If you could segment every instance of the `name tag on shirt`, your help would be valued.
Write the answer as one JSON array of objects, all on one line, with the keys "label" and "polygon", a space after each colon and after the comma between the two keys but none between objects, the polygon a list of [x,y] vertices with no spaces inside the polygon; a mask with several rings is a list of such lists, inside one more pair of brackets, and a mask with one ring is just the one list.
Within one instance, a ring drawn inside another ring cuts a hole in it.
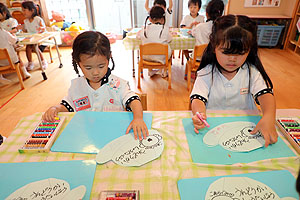
[{"label": "name tag on shirt", "polygon": [[240,90],[240,94],[243,95],[244,94],[248,94],[249,93],[249,89],[247,88],[241,88]]},{"label": "name tag on shirt", "polygon": [[90,100],[89,100],[88,96],[84,96],[86,97],[83,97],[73,101],[75,108],[75,109],[77,112],[83,110],[90,108],[91,108]]}]

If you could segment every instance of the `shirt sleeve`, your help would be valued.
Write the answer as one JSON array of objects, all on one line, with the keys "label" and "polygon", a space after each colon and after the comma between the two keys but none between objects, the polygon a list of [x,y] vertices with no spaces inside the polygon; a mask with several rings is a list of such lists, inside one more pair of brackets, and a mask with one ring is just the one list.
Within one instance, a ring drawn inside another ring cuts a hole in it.
[{"label": "shirt sleeve", "polygon": [[270,88],[268,88],[261,74],[256,68],[252,67],[250,67],[250,72],[251,76],[250,81],[250,91],[254,98],[257,104],[260,104],[257,98],[262,95],[268,93],[269,93],[273,94],[273,90]]},{"label": "shirt sleeve", "polygon": [[4,33],[5,31],[7,41],[12,45],[16,44],[17,40],[17,38],[10,33],[4,30]]},{"label": "shirt sleeve", "polygon": [[180,25],[180,27],[184,27],[187,26],[186,21],[187,16],[184,16],[184,17],[181,22]]},{"label": "shirt sleeve", "polygon": [[17,27],[18,25],[18,23],[16,19],[12,18],[10,18],[11,20],[11,27],[12,29]]},{"label": "shirt sleeve", "polygon": [[122,88],[122,103],[127,111],[131,111],[130,104],[131,102],[135,100],[139,100],[140,102],[140,100],[139,96],[132,91],[130,90],[129,83],[125,81],[124,86]]},{"label": "shirt sleeve", "polygon": [[199,30],[200,25],[199,27],[199,25],[201,24],[198,24],[192,28],[191,33],[193,37],[196,37],[197,33]]},{"label": "shirt sleeve", "polygon": [[190,97],[191,103],[194,99],[198,99],[204,102],[205,103],[207,103],[210,89],[211,85],[212,78],[211,69],[210,67],[205,67],[205,68],[199,71],[198,71],[196,80],[192,91],[190,95]]}]

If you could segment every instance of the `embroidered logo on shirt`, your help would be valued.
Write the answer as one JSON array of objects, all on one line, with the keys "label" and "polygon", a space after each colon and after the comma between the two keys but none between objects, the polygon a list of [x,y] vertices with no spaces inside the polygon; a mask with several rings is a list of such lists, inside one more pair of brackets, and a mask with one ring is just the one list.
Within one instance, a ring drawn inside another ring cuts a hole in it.
[{"label": "embroidered logo on shirt", "polygon": [[109,86],[112,87],[110,88],[115,90],[119,89],[120,85],[120,80],[118,79],[113,79],[109,82]]},{"label": "embroidered logo on shirt", "polygon": [[109,102],[112,104],[114,104],[114,99],[110,99]]},{"label": "embroidered logo on shirt", "polygon": [[241,88],[240,90],[240,94],[243,95],[244,94],[248,94],[249,93],[249,89],[247,88]]},{"label": "embroidered logo on shirt", "polygon": [[73,101],[75,108],[76,111],[79,111],[84,110],[90,108],[91,108],[90,102],[88,96],[84,96],[86,97],[83,97],[79,99]]}]

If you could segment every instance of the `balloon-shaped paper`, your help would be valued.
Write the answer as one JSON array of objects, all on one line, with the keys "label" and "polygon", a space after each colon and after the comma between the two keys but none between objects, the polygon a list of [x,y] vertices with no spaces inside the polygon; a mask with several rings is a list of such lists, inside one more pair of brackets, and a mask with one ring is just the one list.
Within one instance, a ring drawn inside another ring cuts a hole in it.
[{"label": "balloon-shaped paper", "polygon": [[206,193],[205,200],[248,200],[259,199],[286,200],[290,199],[291,200],[297,200],[292,197],[287,197],[281,198],[268,186],[263,183],[247,177],[223,177],[213,182],[209,187]]},{"label": "balloon-shaped paper", "polygon": [[96,157],[97,163],[102,164],[107,162],[111,160],[117,164],[123,166],[140,166],[157,158],[160,156],[164,148],[164,143],[162,137],[158,131],[154,130],[149,130],[149,136],[142,140],[135,139],[133,134],[124,135],[114,140],[103,147],[99,152]]},{"label": "balloon-shaped paper", "polygon": [[253,122],[239,121],[235,122],[225,123],[220,125],[210,130],[206,134],[203,138],[203,142],[208,145],[213,146],[219,145],[225,149],[230,151],[241,152],[247,152],[261,147],[264,145],[265,141],[261,133],[259,132],[253,136],[250,132],[254,129],[256,125]]},{"label": "balloon-shaped paper", "polygon": [[69,183],[63,180],[52,178],[48,178],[50,179],[46,179],[30,183],[20,188],[7,197],[6,200],[17,200],[21,199],[32,200],[42,200],[46,199],[49,200],[65,200],[82,199],[84,196],[86,192],[86,186],[82,185],[72,190],[70,190],[70,188]]}]

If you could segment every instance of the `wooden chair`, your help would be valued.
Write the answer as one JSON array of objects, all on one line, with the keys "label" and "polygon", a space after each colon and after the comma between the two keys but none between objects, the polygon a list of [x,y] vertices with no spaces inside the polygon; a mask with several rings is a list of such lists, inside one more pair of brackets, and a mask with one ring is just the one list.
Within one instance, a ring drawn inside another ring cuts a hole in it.
[{"label": "wooden chair", "polygon": [[8,52],[7,49],[0,49],[0,60],[7,60],[9,64],[9,65],[4,66],[0,66],[0,74],[6,74],[16,72],[18,76],[21,87],[21,89],[23,89],[25,88],[24,85],[21,72],[19,63],[15,64],[12,62]]},{"label": "wooden chair", "polygon": [[136,93],[140,98],[143,110],[144,111],[148,110],[147,109],[147,94],[143,93]]},{"label": "wooden chair", "polygon": [[26,18],[23,13],[23,12],[17,10],[15,11],[14,11],[11,13],[12,17],[16,19],[19,25],[20,24],[24,24],[24,21]]},{"label": "wooden chair", "polygon": [[[147,43],[149,44],[140,45],[140,57],[138,71],[138,88],[141,88],[140,83],[140,78],[144,76],[143,75],[142,73],[144,68],[147,68],[148,70],[157,69],[161,69],[168,70],[168,88],[171,89],[171,63],[172,65],[171,57],[169,60],[168,53],[168,46],[167,44],[153,43]],[[165,64],[160,63],[158,62],[146,61],[142,58],[146,55],[165,55]]]},{"label": "wooden chair", "polygon": [[188,60],[186,64],[185,75],[186,77],[187,75],[187,89],[190,90],[191,88],[191,74],[192,72],[196,72],[200,64],[200,61],[197,61],[202,55],[207,46],[207,44],[201,44],[203,45],[198,45],[194,47],[194,52],[193,59]]}]

